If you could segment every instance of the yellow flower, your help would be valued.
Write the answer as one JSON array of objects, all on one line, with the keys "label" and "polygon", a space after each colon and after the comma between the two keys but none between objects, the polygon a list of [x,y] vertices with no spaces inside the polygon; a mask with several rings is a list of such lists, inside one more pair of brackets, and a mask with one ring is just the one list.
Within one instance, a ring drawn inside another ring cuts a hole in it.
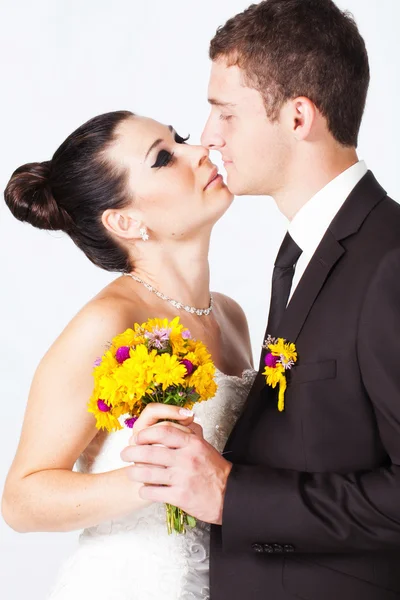
[{"label": "yellow flower", "polygon": [[211,398],[215,395],[217,388],[215,381],[214,382],[215,368],[212,362],[204,365],[200,365],[194,372],[191,376],[189,380],[189,387],[194,387],[196,392],[201,396],[201,401],[206,400]]},{"label": "yellow flower", "polygon": [[114,370],[119,364],[115,358],[115,353],[111,349],[106,351],[101,360],[100,364],[94,368],[94,372],[93,372],[95,379],[99,379],[101,376],[106,375],[112,374]]},{"label": "yellow flower", "polygon": [[109,432],[116,431],[123,428],[119,422],[117,417],[112,410],[105,412],[99,410],[98,405],[98,398],[93,395],[89,403],[88,412],[94,414],[96,421],[96,427],[99,429],[103,429]]},{"label": "yellow flower", "polygon": [[274,367],[265,367],[265,369],[263,375],[265,375],[267,380],[267,385],[272,386],[274,389],[279,382],[285,370],[283,366],[279,363]]},{"label": "yellow flower", "polygon": [[182,358],[191,362],[194,366],[198,366],[199,364],[199,359],[197,355],[193,352],[188,352],[183,355]]},{"label": "yellow flower", "polygon": [[114,377],[118,385],[125,388],[125,400],[131,407],[134,401],[141,399],[149,389],[154,378],[154,372],[156,353],[154,349],[149,352],[146,346],[142,345],[138,345],[135,350],[131,350],[130,354],[130,358],[125,361],[115,372]]},{"label": "yellow flower", "polygon": [[117,398],[120,385],[113,377],[112,375],[102,375],[99,381],[99,397],[103,398],[107,403],[114,406],[117,402],[116,398]]},{"label": "yellow flower", "polygon": [[196,357],[194,361],[186,356],[185,357],[196,365],[204,365],[211,362],[211,356],[206,347],[202,342],[192,340],[188,340],[187,350]]},{"label": "yellow flower", "polygon": [[179,359],[176,356],[165,353],[155,357],[154,363],[154,381],[159,384],[162,384],[162,388],[165,392],[168,386],[184,384],[186,372],[186,367],[180,363]]},{"label": "yellow flower", "polygon": [[136,335],[133,329],[130,328],[118,335],[113,338],[112,343],[113,347],[117,349],[118,348],[122,346],[128,346],[130,347],[134,345],[134,340],[135,342]]},{"label": "yellow flower", "polygon": [[281,357],[284,366],[288,365],[291,362],[295,363],[297,360],[297,354],[295,344],[286,342],[283,338],[279,338],[276,342],[269,345],[268,347],[273,355]]},{"label": "yellow flower", "polygon": [[185,352],[186,348],[186,340],[184,340],[181,333],[176,331],[177,330],[172,330],[170,336],[170,341],[173,354],[182,354]]}]

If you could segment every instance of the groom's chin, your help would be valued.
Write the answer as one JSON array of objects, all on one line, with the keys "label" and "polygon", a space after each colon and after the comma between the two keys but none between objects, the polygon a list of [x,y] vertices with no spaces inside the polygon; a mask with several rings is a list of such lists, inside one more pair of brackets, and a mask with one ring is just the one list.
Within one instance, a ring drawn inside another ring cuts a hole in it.
[{"label": "groom's chin", "polygon": [[231,181],[230,182],[228,178],[227,184],[226,184],[229,191],[233,196],[237,196],[250,195],[252,194],[243,183]]},{"label": "groom's chin", "polygon": [[237,172],[233,172],[226,169],[227,173],[226,178],[226,185],[229,191],[233,196],[237,196],[250,195],[252,194],[251,187],[248,182],[241,178]]}]

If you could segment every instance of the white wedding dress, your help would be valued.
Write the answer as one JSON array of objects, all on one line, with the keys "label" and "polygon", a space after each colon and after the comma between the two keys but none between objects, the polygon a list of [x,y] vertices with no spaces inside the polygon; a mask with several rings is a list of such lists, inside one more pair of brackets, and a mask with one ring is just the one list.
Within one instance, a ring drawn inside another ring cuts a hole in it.
[{"label": "white wedding dress", "polygon": [[[97,526],[85,529],[80,536],[78,549],[64,565],[49,598],[54,600],[209,600],[209,525],[200,522],[184,535],[168,534],[166,529],[165,508],[163,504],[155,503],[146,508],[114,521],[101,523]],[[194,407],[197,422],[202,425],[205,439],[221,452],[232,429],[241,411],[256,374],[254,370],[245,370],[242,377],[229,376],[217,371],[216,378],[218,389],[215,397]],[[99,433],[80,458],[76,466],[77,470],[86,473],[99,473],[117,469],[127,465],[120,459],[120,452],[126,446],[131,435],[131,429],[126,428],[111,434]]]}]

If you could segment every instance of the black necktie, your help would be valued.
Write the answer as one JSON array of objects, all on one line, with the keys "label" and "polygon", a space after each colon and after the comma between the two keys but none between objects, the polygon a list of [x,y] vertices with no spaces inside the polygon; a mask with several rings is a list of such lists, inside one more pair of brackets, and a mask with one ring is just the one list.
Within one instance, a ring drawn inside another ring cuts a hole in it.
[{"label": "black necktie", "polygon": [[[287,233],[279,250],[275,263],[272,280],[271,301],[266,336],[271,334],[274,338],[278,336],[278,327],[281,320],[286,309],[289,297],[296,264],[302,252],[302,251],[292,238],[289,233]],[[261,354],[260,368],[264,368],[264,362],[265,350]]]}]

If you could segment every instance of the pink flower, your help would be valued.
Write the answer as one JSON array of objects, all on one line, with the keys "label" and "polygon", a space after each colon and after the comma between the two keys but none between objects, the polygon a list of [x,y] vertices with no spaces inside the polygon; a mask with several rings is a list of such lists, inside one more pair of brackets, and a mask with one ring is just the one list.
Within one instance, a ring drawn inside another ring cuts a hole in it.
[{"label": "pink flower", "polygon": [[133,428],[134,424],[137,420],[137,417],[132,417],[125,419],[124,424],[129,428]]},{"label": "pink flower", "polygon": [[280,357],[275,356],[271,353],[268,353],[265,357],[265,365],[268,367],[275,368],[278,362],[279,358]]},{"label": "pink flower", "polygon": [[154,348],[158,350],[162,350],[166,348],[170,340],[171,329],[165,328],[154,328],[153,332],[146,332],[145,336],[149,343],[148,344],[149,349]]},{"label": "pink flower", "polygon": [[111,409],[111,407],[106,404],[103,400],[99,399],[98,399],[97,403],[98,409],[102,412],[109,412]]},{"label": "pink flower", "polygon": [[191,375],[194,371],[195,370],[194,366],[192,362],[186,359],[184,359],[180,361],[180,364],[183,364],[186,368],[186,376],[187,376]]},{"label": "pink flower", "polygon": [[130,356],[130,347],[126,346],[122,346],[117,349],[116,354],[116,359],[119,364],[121,364],[125,362]]},{"label": "pink flower", "polygon": [[98,357],[94,362],[93,366],[96,367],[100,366],[101,362],[102,362],[102,358],[100,357]]},{"label": "pink flower", "polygon": [[182,332],[182,338],[185,339],[191,339],[191,334],[189,330],[185,330],[183,331]]}]

